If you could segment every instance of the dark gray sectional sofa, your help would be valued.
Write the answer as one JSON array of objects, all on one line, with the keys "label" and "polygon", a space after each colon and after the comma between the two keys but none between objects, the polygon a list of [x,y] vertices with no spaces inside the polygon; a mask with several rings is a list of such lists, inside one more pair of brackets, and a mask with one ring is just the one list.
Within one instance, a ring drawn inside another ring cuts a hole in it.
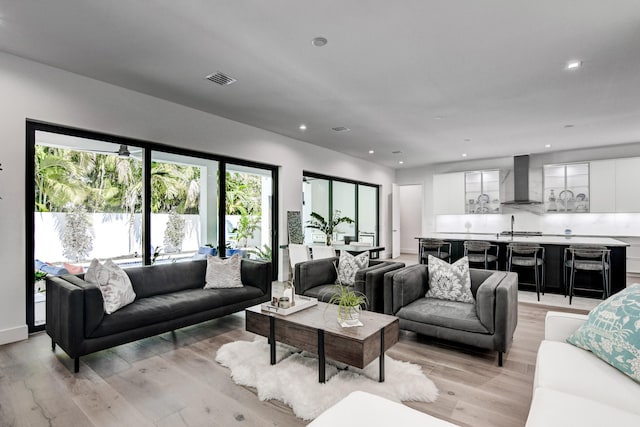
[{"label": "dark gray sectional sofa", "polygon": [[203,260],[139,267],[125,269],[132,283],[136,296],[135,301],[111,314],[104,314],[102,294],[98,286],[84,281],[82,275],[47,276],[46,331],[52,340],[52,351],[58,344],[74,361],[74,370],[78,373],[80,356],[230,314],[269,300],[271,296],[271,263],[244,259],[241,263],[242,288],[204,289],[207,261]]}]

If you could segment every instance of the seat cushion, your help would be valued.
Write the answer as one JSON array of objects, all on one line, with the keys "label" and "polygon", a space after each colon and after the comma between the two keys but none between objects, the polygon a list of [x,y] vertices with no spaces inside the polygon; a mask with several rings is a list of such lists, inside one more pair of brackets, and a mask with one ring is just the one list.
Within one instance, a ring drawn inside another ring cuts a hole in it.
[{"label": "seat cushion", "polygon": [[636,414],[610,406],[600,401],[596,401],[546,388],[537,388],[534,392],[526,427],[565,427],[569,426],[592,427],[612,426],[619,427],[631,427],[640,425],[640,417]]},{"label": "seat cushion", "polygon": [[476,308],[475,304],[431,298],[421,298],[403,307],[395,315],[407,320],[459,330],[477,333],[490,333],[481,323],[476,313]]},{"label": "seat cushion", "polygon": [[326,285],[321,285],[311,288],[304,292],[304,295],[309,297],[316,298],[320,301],[325,302],[329,301],[333,295],[337,294],[338,289],[335,284],[324,284]]},{"label": "seat cushion", "polygon": [[159,319],[166,321],[213,309],[220,307],[238,303],[264,295],[261,290],[252,286],[244,286],[240,288],[212,289],[192,289],[144,298],[142,298],[110,315],[105,316],[101,323],[91,334],[92,338],[110,335],[157,323]]},{"label": "seat cushion", "polygon": [[537,260],[537,265],[542,265],[544,261],[540,258],[528,257],[524,257],[512,256],[511,261],[512,265],[531,267],[535,266]]},{"label": "seat cushion", "polygon": [[[471,254],[471,253],[467,255],[470,263],[484,263],[485,261],[485,255],[483,254]],[[492,263],[496,261],[497,259],[498,258],[494,255],[488,254],[487,255],[486,259],[488,263]]]},{"label": "seat cushion", "polygon": [[579,396],[589,399],[640,415],[640,385],[624,374],[600,359],[590,352],[566,343],[546,340],[541,343],[538,351],[534,383],[534,388],[543,387]]}]

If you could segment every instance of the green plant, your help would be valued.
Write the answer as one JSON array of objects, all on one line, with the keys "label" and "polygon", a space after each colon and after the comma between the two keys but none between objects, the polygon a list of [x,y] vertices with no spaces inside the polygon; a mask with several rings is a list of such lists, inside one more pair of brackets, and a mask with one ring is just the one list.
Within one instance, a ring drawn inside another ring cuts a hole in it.
[{"label": "green plant", "polygon": [[272,250],[270,246],[266,244],[264,244],[262,249],[257,247],[248,251],[250,253],[256,255],[259,259],[271,261],[272,259]]},{"label": "green plant", "polygon": [[338,283],[333,288],[334,293],[328,302],[334,304],[338,305],[338,321],[343,322],[349,320],[357,320],[356,316],[358,316],[361,309],[366,307],[368,303],[366,296],[362,293],[353,289],[353,287]]},{"label": "green plant", "polygon": [[42,280],[43,280],[47,277],[48,273],[40,271],[35,271],[34,274],[34,281],[36,282]]},{"label": "green plant", "polygon": [[337,227],[338,226],[343,223],[352,224],[354,220],[345,216],[341,216],[341,211],[336,210],[332,218],[327,221],[323,216],[315,212],[311,213],[312,220],[307,221],[306,227],[309,228],[316,229],[322,232],[326,235],[326,244],[330,246],[332,236]]},{"label": "green plant", "polygon": [[252,237],[254,233],[259,227],[260,219],[259,217],[251,216],[243,212],[240,217],[238,222],[238,226],[233,231],[240,247],[246,247],[248,239]]}]

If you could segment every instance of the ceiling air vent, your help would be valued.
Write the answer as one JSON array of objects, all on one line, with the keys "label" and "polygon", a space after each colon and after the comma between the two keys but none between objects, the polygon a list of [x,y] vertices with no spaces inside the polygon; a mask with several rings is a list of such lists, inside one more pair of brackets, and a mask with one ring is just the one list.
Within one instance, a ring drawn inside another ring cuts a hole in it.
[{"label": "ceiling air vent", "polygon": [[211,81],[219,85],[223,86],[232,84],[237,81],[237,80],[221,72],[218,71],[216,72],[206,76],[206,79]]},{"label": "ceiling air vent", "polygon": [[350,129],[346,127],[342,126],[337,126],[339,127],[334,127],[331,129],[337,132],[345,132],[350,131]]}]

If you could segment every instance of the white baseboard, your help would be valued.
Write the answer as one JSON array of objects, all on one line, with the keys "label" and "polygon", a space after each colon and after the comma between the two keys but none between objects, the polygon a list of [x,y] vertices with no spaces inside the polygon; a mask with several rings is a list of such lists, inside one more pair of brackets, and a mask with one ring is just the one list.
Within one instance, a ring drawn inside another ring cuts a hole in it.
[{"label": "white baseboard", "polygon": [[27,325],[22,325],[17,327],[0,330],[0,345],[2,345],[18,341],[25,340],[28,338],[28,329]]},{"label": "white baseboard", "polygon": [[414,248],[409,249],[407,248],[401,248],[401,253],[406,254],[413,254],[417,255],[418,254],[418,250]]}]

